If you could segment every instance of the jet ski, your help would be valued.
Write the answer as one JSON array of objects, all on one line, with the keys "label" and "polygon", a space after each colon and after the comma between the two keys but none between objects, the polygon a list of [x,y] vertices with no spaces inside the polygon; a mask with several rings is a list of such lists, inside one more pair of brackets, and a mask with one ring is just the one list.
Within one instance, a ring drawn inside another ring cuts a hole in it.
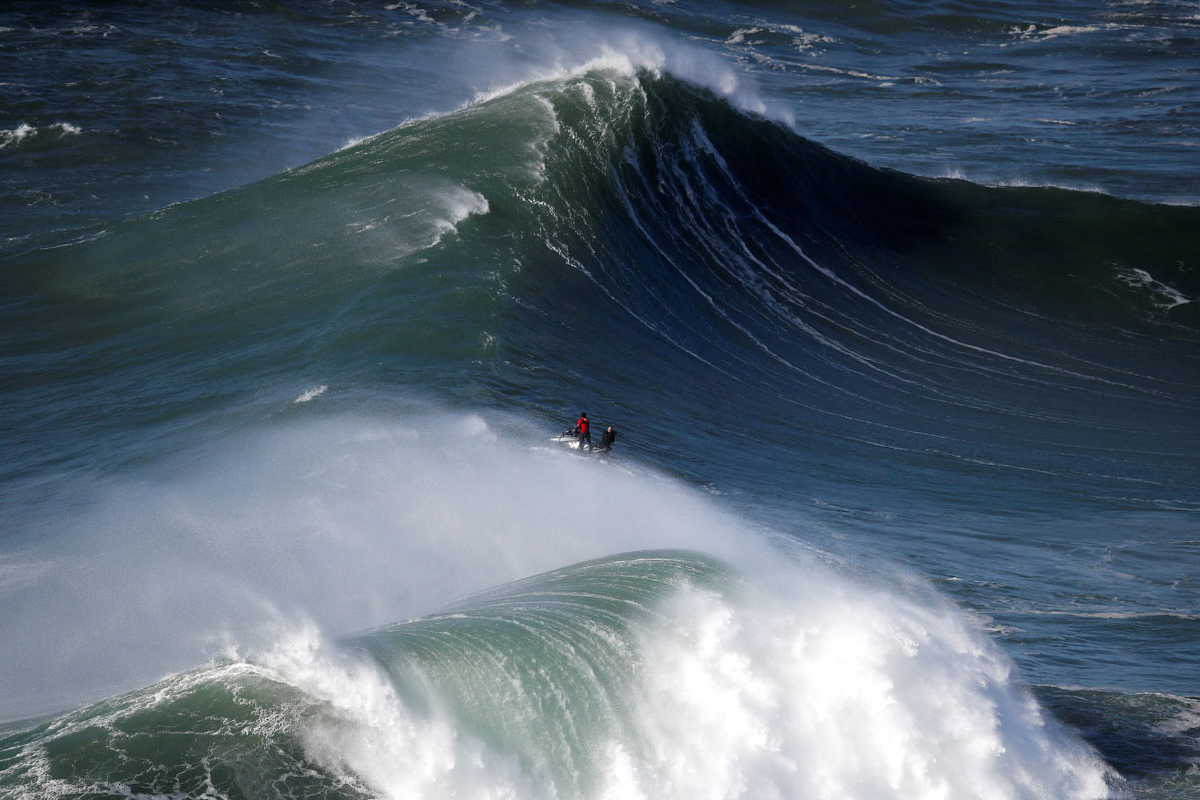
[{"label": "jet ski", "polygon": [[578,450],[580,447],[580,435],[574,430],[567,430],[552,438],[551,441],[560,443],[571,449]]},{"label": "jet ski", "polygon": [[[570,449],[579,450],[581,446],[581,438],[576,429],[565,430],[550,441],[560,443]],[[593,443],[587,450],[588,452],[599,453],[610,451],[616,439],[616,431],[609,429],[602,434],[598,443]]]}]

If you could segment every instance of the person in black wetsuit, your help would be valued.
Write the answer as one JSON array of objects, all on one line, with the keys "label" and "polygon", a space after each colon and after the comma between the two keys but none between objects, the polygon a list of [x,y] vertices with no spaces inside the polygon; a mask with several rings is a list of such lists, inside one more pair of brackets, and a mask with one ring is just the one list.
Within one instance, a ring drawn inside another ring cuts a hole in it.
[{"label": "person in black wetsuit", "polygon": [[598,449],[605,451],[610,450],[616,438],[616,432],[610,425],[602,435]]}]

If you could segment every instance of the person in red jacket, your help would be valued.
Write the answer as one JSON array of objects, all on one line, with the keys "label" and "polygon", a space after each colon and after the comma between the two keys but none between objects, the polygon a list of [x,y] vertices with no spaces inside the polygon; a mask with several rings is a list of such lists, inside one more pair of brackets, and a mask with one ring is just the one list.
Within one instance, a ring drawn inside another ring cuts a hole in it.
[{"label": "person in red jacket", "polygon": [[587,449],[592,449],[592,442],[590,434],[590,423],[585,412],[582,411],[576,427],[579,437],[580,450],[584,449],[584,442],[587,441]]}]

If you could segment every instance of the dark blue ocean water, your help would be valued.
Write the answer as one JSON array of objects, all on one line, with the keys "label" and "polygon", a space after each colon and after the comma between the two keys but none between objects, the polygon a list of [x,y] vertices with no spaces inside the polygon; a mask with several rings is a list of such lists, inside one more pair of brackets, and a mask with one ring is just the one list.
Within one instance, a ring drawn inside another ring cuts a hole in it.
[{"label": "dark blue ocean water", "polygon": [[[1195,3],[449,3],[237,3],[170,7],[16,3],[0,11],[0,413],[0,720],[0,797],[115,797],[1200,797],[1200,39]],[[550,440],[584,411],[619,435],[611,454],[581,454]]]}]

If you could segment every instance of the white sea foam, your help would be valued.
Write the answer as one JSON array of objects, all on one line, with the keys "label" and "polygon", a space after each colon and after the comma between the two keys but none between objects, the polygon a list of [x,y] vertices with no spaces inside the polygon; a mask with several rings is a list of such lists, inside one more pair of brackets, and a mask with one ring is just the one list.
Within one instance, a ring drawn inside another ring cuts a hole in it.
[{"label": "white sea foam", "polygon": [[[498,79],[492,85],[477,91],[471,99],[454,111],[510,94],[536,83],[568,80],[590,74],[609,72],[630,80],[641,70],[656,75],[668,73],[687,82],[710,90],[740,110],[765,116],[790,125],[795,123],[792,110],[781,104],[770,104],[765,101],[750,76],[736,70],[725,58],[665,37],[656,37],[646,31],[616,30],[597,34],[610,26],[589,29],[586,36],[570,32],[561,32],[552,42],[530,43],[529,49],[542,50],[537,66],[505,70],[494,64],[492,71],[507,76]],[[443,116],[445,112],[435,112],[416,119]]]},{"label": "white sea foam", "polygon": [[409,14],[415,19],[420,22],[428,24],[436,24],[436,20],[429,16],[425,10],[418,5],[413,3],[402,2],[384,6],[385,10],[402,10]]},{"label": "white sea foam", "polygon": [[[832,44],[838,41],[828,36],[807,31],[799,26],[780,23],[773,23],[763,20],[752,26],[737,29],[726,38],[725,45],[736,45],[747,44],[747,37],[762,33],[772,33],[790,36],[794,47],[801,51],[810,49],[818,44]],[[764,54],[763,58],[768,61],[774,61],[771,57]],[[756,41],[748,44],[756,44]]]},{"label": "white sea foam", "polygon": [[388,799],[462,797],[502,800],[539,796],[534,786],[522,773],[515,760],[498,755],[440,711],[421,713],[405,705],[379,670],[332,652],[313,626],[305,626],[288,633],[280,642],[257,658],[281,678],[298,687],[325,705],[327,710],[313,718],[301,733],[308,758],[330,771],[364,783]]},{"label": "white sea foam", "polygon": [[316,387],[308,389],[295,399],[292,403],[306,403],[323,394],[327,391],[329,387],[323,384]]},{"label": "white sea foam", "polygon": [[[660,482],[648,482],[558,453],[497,446],[496,434],[482,417],[467,415],[394,421],[367,419],[298,422],[269,434],[249,435],[220,447],[224,454],[167,461],[138,477],[95,487],[84,481],[70,489],[76,511],[33,515],[25,522],[38,546],[21,560],[45,565],[36,580],[2,596],[10,611],[0,621],[0,641],[22,641],[21,648],[0,649],[0,718],[72,703],[118,686],[133,688],[172,670],[188,668],[211,655],[212,643],[229,639],[253,647],[274,636],[280,614],[302,612],[333,634],[405,618],[477,589],[576,561],[645,546],[697,546],[727,556],[750,547],[714,525],[718,515],[689,493]],[[622,498],[617,505],[588,501],[598,497]]]},{"label": "white sea foam", "polygon": [[1103,30],[1118,29],[1123,26],[1112,24],[1099,26],[1093,25],[1072,25],[1040,26],[1031,24],[1023,28],[1019,27],[1012,28],[1010,32],[1019,38],[1027,39],[1044,40],[1062,37],[1093,33]]},{"label": "white sea foam", "polygon": [[1014,679],[1011,664],[956,611],[856,589],[809,575],[810,583],[789,603],[757,600],[747,609],[701,592],[686,592],[676,599],[669,625],[649,632],[644,641],[645,667],[639,714],[652,757],[638,761],[619,743],[612,743],[612,787],[618,797],[739,797],[900,798],[1107,798],[1105,766],[1085,745],[1061,731]]},{"label": "white sea foam", "polygon": [[863,79],[879,81],[887,81],[892,82],[905,79],[895,76],[878,75],[857,70],[826,65],[812,64],[799,64],[800,68],[810,71],[821,72]]},{"label": "white sea foam", "polygon": [[[390,268],[400,257],[436,246],[448,235],[457,231],[459,225],[469,217],[489,213],[490,205],[482,194],[469,188],[449,183],[438,177],[426,175],[412,175],[397,180],[397,188],[402,191],[408,204],[404,209],[389,204],[383,208],[391,213],[375,216],[380,209],[371,209],[366,216],[350,219],[344,223],[344,229],[349,235],[362,236],[373,243],[374,252],[385,252],[388,256],[381,262]],[[331,163],[318,161],[292,171],[294,175],[309,173]]]},{"label": "white sea foam", "polygon": [[1156,695],[1160,697],[1166,697],[1177,710],[1172,716],[1159,721],[1155,727],[1159,730],[1169,734],[1185,734],[1200,728],[1200,699],[1193,697],[1187,697],[1167,695]]},{"label": "white sea foam", "polygon": [[[961,166],[946,166],[928,173],[932,177],[969,181],[984,186],[1016,188],[1056,188],[1079,192],[1085,192],[1101,194],[1111,194],[1102,187],[1096,184],[1077,182],[1054,181],[1022,176],[1003,178],[987,178],[972,174]],[[1052,124],[1054,120],[1032,120]]]},{"label": "white sea foam", "polygon": [[[1011,663],[952,607],[856,586],[810,567],[792,588],[765,590],[772,580],[737,599],[683,586],[632,637],[626,684],[612,700],[624,723],[575,728],[571,716],[590,694],[561,694],[531,718],[525,708],[504,709],[513,717],[545,728],[532,741],[546,744],[548,751],[524,752],[509,738],[485,746],[470,720],[460,717],[434,695],[431,710],[420,714],[403,703],[383,673],[329,650],[311,626],[287,635],[256,660],[333,710],[313,718],[302,733],[308,757],[325,768],[363,782],[386,798],[423,798],[453,796],[638,800],[679,797],[725,800],[750,797],[880,800],[953,797],[964,800],[1105,799],[1117,778],[1085,744],[1059,727],[1016,681]],[[566,649],[556,654],[577,670],[575,691],[594,680],[589,664]],[[571,728],[581,752],[567,753],[557,743],[560,724]],[[557,784],[553,760],[575,760],[564,785]],[[489,667],[501,671],[529,656],[514,650]],[[511,686],[516,702],[533,702],[527,686]]]},{"label": "white sea foam", "polygon": [[489,213],[490,208],[487,200],[483,195],[463,187],[456,187],[440,194],[435,200],[436,212],[432,219],[433,237],[426,247],[436,246],[446,235],[457,231],[457,225],[470,216]]},{"label": "white sea foam", "polygon": [[17,128],[10,131],[0,131],[0,149],[19,143],[37,130],[34,127],[22,122]]},{"label": "white sea foam", "polygon": [[1149,290],[1155,297],[1155,305],[1167,309],[1193,302],[1193,298],[1188,297],[1173,287],[1161,281],[1157,280],[1148,272],[1140,268],[1118,269],[1118,278],[1131,287]]},{"label": "white sea foam", "polygon": [[[78,518],[58,519],[44,541],[47,572],[4,600],[12,610],[0,623],[0,638],[23,645],[0,653],[0,698],[52,697],[53,687],[99,687],[194,663],[220,644],[303,690],[325,707],[300,730],[308,757],[325,769],[355,777],[383,797],[564,798],[574,796],[502,741],[484,741],[472,723],[438,703],[420,712],[406,705],[379,671],[328,652],[320,637],[395,622],[474,590],[592,557],[646,547],[698,548],[734,564],[757,585],[744,596],[719,596],[685,587],[632,638],[634,660],[620,700],[629,728],[590,730],[582,746],[599,761],[595,782],[579,781],[586,799],[682,797],[717,800],[747,797],[912,798],[1105,798],[1104,766],[1073,737],[1058,730],[1021,688],[1010,663],[954,608],[908,589],[866,589],[806,560],[787,560],[700,494],[642,470],[619,471],[595,461],[531,445],[542,433],[498,435],[496,423],[514,432],[521,423],[466,414],[395,420],[351,418],[298,423],[229,443],[223,454],[159,464],[135,483],[105,486]],[[555,699],[571,714],[572,696]]]},{"label": "white sea foam", "polygon": [[[602,24],[555,31],[552,37],[536,36],[522,43],[520,62],[510,61],[493,53],[486,64],[480,64],[476,73],[493,77],[479,85],[468,99],[450,108],[432,110],[406,118],[396,128],[402,128],[415,123],[444,117],[539,84],[564,82],[586,76],[607,74],[629,83],[642,71],[655,75],[670,74],[684,81],[711,91],[741,111],[760,115],[789,126],[795,127],[795,113],[788,104],[766,101],[751,76],[720,55],[669,37],[657,36],[645,28],[615,27],[607,20]],[[338,151],[354,148],[382,135],[387,131],[345,139]],[[302,174],[324,167],[329,161],[320,160],[292,169],[293,174]],[[477,56],[466,50],[460,53],[462,62],[469,63]],[[391,7],[408,9],[409,3]]]},{"label": "white sea foam", "polygon": [[339,151],[344,151],[355,147],[363,143],[371,140],[382,134],[374,134],[369,136],[353,137],[346,140],[341,147],[338,148]]},{"label": "white sea foam", "polygon": [[25,140],[39,135],[57,132],[60,137],[81,134],[82,128],[64,121],[39,128],[22,122],[14,129],[0,132],[0,149],[21,144]]},{"label": "white sea foam", "polygon": [[1056,188],[1079,192],[1086,192],[1098,194],[1108,194],[1100,185],[1087,183],[1044,180],[1028,177],[1012,177],[1000,180],[980,182],[984,185],[1019,188]]},{"label": "white sea foam", "polygon": [[740,28],[731,33],[726,40],[726,44],[741,44],[745,42],[745,36],[763,32],[763,29],[758,27],[751,27],[749,28]]}]

